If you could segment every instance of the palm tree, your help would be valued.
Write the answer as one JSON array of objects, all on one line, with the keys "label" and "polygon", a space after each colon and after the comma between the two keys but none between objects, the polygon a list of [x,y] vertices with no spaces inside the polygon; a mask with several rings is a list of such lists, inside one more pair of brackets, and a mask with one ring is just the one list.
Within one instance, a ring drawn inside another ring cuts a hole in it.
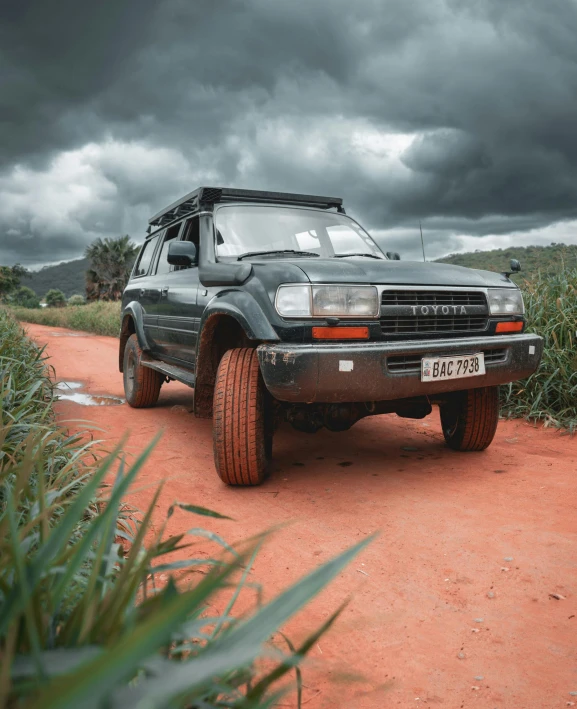
[{"label": "palm tree", "polygon": [[137,246],[131,241],[129,235],[116,238],[97,239],[86,248],[85,255],[91,262],[91,269],[86,272],[86,288],[87,300],[119,300],[129,278],[131,269],[138,250]]},{"label": "palm tree", "polygon": [[11,267],[5,266],[0,266],[0,300],[4,299],[8,295],[19,287],[21,278],[26,277],[30,275],[27,269],[18,264]]}]

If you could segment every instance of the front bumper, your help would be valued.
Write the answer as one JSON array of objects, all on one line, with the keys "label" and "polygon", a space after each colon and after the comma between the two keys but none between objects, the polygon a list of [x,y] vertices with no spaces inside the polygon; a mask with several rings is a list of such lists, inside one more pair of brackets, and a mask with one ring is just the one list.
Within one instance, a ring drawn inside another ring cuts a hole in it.
[{"label": "front bumper", "polygon": [[[393,400],[417,396],[427,396],[466,389],[503,384],[527,377],[538,368],[544,347],[542,338],[531,333],[506,336],[474,337],[428,341],[418,340],[398,342],[389,342],[285,344],[262,344],[257,349],[261,369],[265,384],[273,396],[281,401],[296,403],[313,403],[364,402]],[[438,382],[421,382],[420,361],[423,356],[447,356],[478,353],[485,352],[486,375]]]}]

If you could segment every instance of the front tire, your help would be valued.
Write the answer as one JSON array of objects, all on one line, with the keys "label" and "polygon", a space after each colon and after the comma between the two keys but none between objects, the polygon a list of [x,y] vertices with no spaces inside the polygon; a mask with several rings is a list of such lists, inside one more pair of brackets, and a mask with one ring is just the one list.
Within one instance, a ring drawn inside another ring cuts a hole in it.
[{"label": "front tire", "polygon": [[139,345],[136,334],[132,334],[128,339],[124,350],[123,373],[124,387],[126,399],[130,406],[134,408],[147,408],[155,405],[159,397],[160,390],[164,377],[158,372],[141,364],[142,351]]},{"label": "front tire", "polygon": [[483,451],[491,444],[497,428],[499,416],[499,386],[492,386],[457,392],[449,403],[440,406],[440,415],[443,432],[447,445],[454,450],[461,451]]},{"label": "front tire", "polygon": [[213,406],[213,442],[215,467],[220,478],[228,485],[251,486],[260,484],[266,476],[272,449],[272,413],[267,405],[269,395],[262,379],[256,349],[239,348],[227,351],[220,362],[217,372]]}]

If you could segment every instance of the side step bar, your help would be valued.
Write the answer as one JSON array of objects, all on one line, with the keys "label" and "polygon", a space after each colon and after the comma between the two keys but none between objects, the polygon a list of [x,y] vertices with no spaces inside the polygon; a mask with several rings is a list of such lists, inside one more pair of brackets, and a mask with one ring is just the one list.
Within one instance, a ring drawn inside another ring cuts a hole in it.
[{"label": "side step bar", "polygon": [[142,365],[155,370],[190,387],[194,388],[195,384],[195,374],[181,367],[165,363],[155,359],[144,353],[143,353],[140,360]]}]

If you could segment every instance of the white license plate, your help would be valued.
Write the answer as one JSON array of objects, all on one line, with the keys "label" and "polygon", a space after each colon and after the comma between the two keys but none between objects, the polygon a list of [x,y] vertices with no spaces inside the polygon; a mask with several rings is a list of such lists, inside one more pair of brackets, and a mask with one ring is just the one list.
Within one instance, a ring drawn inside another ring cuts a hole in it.
[{"label": "white license plate", "polygon": [[484,353],[452,357],[422,358],[421,381],[439,381],[463,378],[475,376],[485,375]]}]

